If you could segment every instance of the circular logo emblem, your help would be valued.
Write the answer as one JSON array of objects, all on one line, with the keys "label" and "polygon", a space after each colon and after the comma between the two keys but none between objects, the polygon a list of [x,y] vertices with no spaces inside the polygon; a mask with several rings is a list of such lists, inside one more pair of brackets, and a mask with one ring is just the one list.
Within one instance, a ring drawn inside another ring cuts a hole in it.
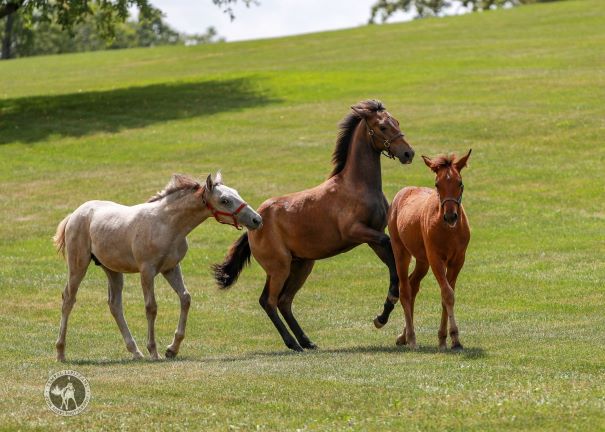
[{"label": "circular logo emblem", "polygon": [[71,370],[63,370],[52,375],[48,380],[45,387],[44,394],[48,407],[56,414],[66,416],[72,416],[81,413],[87,406],[90,400],[91,393],[89,384],[86,378],[78,372]]}]

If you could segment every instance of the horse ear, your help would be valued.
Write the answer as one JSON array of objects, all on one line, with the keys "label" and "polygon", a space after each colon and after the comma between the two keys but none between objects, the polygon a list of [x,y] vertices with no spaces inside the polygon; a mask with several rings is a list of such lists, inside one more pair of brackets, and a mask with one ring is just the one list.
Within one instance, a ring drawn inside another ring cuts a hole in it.
[{"label": "horse ear", "polygon": [[433,163],[433,161],[428,157],[423,155],[421,156],[424,162],[432,171],[436,173],[437,172],[437,168]]},{"label": "horse ear", "polygon": [[354,105],[356,106],[351,106],[351,108],[357,115],[363,119],[366,119],[371,116],[374,112],[360,105]]},{"label": "horse ear", "polygon": [[460,172],[467,164],[468,158],[469,158],[472,151],[472,149],[469,149],[468,153],[464,156],[458,159],[454,162],[454,166],[455,166],[458,172]]},{"label": "horse ear", "polygon": [[210,192],[213,189],[214,185],[211,175],[212,174],[209,174],[206,180],[206,190]]},{"label": "horse ear", "polygon": [[215,176],[214,182],[216,183],[214,184],[222,184],[222,174],[220,170],[218,170]]}]

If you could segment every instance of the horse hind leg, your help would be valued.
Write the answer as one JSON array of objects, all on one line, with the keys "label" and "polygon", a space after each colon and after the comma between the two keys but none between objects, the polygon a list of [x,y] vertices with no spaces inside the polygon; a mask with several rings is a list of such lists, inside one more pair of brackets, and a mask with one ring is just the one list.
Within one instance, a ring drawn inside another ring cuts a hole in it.
[{"label": "horse hind leg", "polygon": [[[419,291],[421,281],[427,273],[430,266],[427,261],[419,261],[417,258],[416,261],[413,272],[409,275],[409,287],[411,294],[411,298],[409,299],[410,305],[410,311],[412,326],[413,326],[414,315],[415,301],[417,295]],[[414,342],[415,340],[415,334],[414,336]]]},{"label": "horse hind leg", "polygon": [[307,349],[316,349],[317,347],[308,337],[299,325],[292,312],[292,303],[295,296],[306,280],[313,269],[314,261],[310,260],[292,261],[290,274],[278,299],[278,308],[301,346]]},{"label": "horse hind leg", "polygon": [[134,359],[140,359],[144,357],[131,334],[124,316],[122,302],[123,278],[123,274],[121,273],[115,272],[103,266],[102,268],[105,272],[108,279],[108,303],[110,311],[116,322],[126,345],[127,350],[132,354]]},{"label": "horse hind leg", "polygon": [[406,250],[404,248],[398,256],[397,266],[399,277],[400,299],[404,312],[405,324],[402,332],[398,337],[396,341],[397,345],[409,345],[410,348],[416,348],[416,337],[413,322],[413,311],[412,290],[408,274],[409,267],[411,259],[411,254]]},{"label": "horse hind leg", "polygon": [[62,294],[62,314],[60,326],[59,335],[55,345],[57,354],[57,360],[62,362],[65,361],[65,355],[66,335],[69,316],[76,301],[77,292],[80,284],[86,274],[91,257],[89,248],[70,248],[68,243],[67,257],[68,275],[68,280]]},{"label": "horse hind leg", "polygon": [[277,310],[278,299],[288,275],[289,269],[283,270],[284,269],[269,274],[264,289],[259,299],[259,302],[261,306],[265,311],[279,333],[286,346],[292,350],[301,352],[303,349],[296,340],[290,333],[278,315]]}]

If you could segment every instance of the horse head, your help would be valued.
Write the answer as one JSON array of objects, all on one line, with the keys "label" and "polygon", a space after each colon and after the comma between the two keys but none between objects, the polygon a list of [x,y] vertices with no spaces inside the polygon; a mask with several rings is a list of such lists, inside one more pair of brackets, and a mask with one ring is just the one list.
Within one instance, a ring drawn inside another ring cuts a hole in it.
[{"label": "horse head", "polygon": [[239,229],[243,226],[252,230],[262,227],[262,219],[260,215],[244,201],[236,190],[227,186],[222,183],[222,175],[218,171],[214,179],[209,174],[206,180],[204,194],[204,199],[208,208],[218,222],[234,226]]},{"label": "horse head", "polygon": [[432,159],[423,155],[422,157],[426,165],[436,174],[435,185],[436,190],[439,196],[440,208],[443,209],[443,220],[452,228],[456,226],[458,219],[458,211],[461,205],[464,187],[460,172],[466,165],[471,153],[472,149],[469,149],[468,154],[456,159],[455,155],[447,156],[439,156]]},{"label": "horse head", "polygon": [[411,164],[415,153],[412,147],[406,140],[403,133],[400,128],[399,121],[390,114],[379,101],[371,100],[365,101],[351,107],[354,112],[365,121],[372,146],[377,151],[381,152],[391,159],[397,158],[403,164]]}]

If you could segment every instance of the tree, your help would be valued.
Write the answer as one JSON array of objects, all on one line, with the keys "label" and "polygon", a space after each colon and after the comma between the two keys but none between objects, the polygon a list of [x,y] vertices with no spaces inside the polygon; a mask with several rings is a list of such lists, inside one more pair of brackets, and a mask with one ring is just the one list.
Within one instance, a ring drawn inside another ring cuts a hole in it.
[{"label": "tree", "polygon": [[378,14],[382,22],[386,22],[392,15],[398,11],[408,12],[415,9],[418,18],[430,16],[439,16],[449,8],[455,5],[461,5],[475,11],[496,9],[494,8],[515,6],[523,4],[557,1],[555,0],[378,0],[372,7],[369,22],[374,23]]},{"label": "tree", "polygon": [[[31,27],[33,23],[45,22],[58,25],[63,30],[72,35],[74,27],[93,17],[97,32],[103,39],[108,40],[112,39],[117,25],[126,21],[129,15],[129,9],[133,7],[138,8],[140,20],[152,23],[158,23],[157,19],[162,13],[152,6],[149,0],[0,0],[0,20],[6,16],[2,44],[2,59],[11,58],[11,51],[13,31],[18,14],[23,26]],[[234,20],[233,5],[237,4],[238,0],[211,0],[215,5],[222,8]],[[239,0],[245,5],[257,4],[257,0]]]},{"label": "tree", "polygon": [[[95,15],[84,18],[80,23],[74,25],[69,32],[64,31],[60,25],[51,22],[40,20],[35,17],[27,25],[24,20],[19,14],[10,15],[14,19],[10,49],[13,58],[19,57],[112,49],[158,46],[163,45],[189,45],[218,42],[222,40],[218,37],[215,28],[208,28],[204,34],[196,34],[192,35],[181,33],[169,26],[158,11],[157,15],[149,18],[130,19],[123,23],[115,23],[113,30],[113,37],[105,38],[99,31],[95,21],[99,15]],[[0,23],[0,33],[4,30],[3,26],[8,22]]]}]

